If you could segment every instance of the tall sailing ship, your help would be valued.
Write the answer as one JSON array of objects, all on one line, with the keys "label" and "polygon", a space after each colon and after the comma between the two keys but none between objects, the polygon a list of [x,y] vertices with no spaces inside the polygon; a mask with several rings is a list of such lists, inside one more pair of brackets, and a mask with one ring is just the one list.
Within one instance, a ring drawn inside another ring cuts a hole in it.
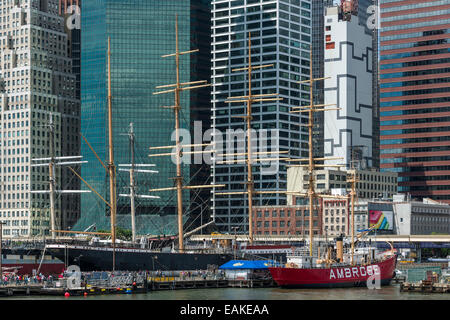
[{"label": "tall sailing ship", "polygon": [[[66,265],[79,265],[82,271],[107,270],[126,270],[130,271],[147,270],[195,270],[200,269],[205,270],[212,265],[219,266],[231,259],[233,255],[229,252],[215,248],[197,247],[192,249],[184,245],[184,238],[189,234],[184,234],[183,225],[183,203],[182,192],[186,189],[211,188],[222,187],[222,185],[184,186],[181,168],[181,156],[190,152],[181,152],[184,146],[180,142],[180,92],[208,86],[205,80],[185,83],[180,83],[180,56],[197,52],[198,50],[180,52],[178,44],[178,16],[175,23],[176,43],[176,52],[162,57],[174,57],[176,62],[176,83],[167,85],[158,86],[157,89],[165,88],[164,90],[153,94],[173,93],[175,97],[175,104],[169,108],[174,110],[176,139],[175,146],[150,147],[150,150],[175,149],[174,153],[149,156],[157,156],[174,155],[176,160],[176,168],[175,187],[149,190],[152,192],[161,192],[175,190],[177,194],[178,235],[162,238],[147,239],[146,243],[139,244],[135,242],[125,243],[116,241],[116,189],[114,155],[112,136],[112,112],[110,46],[110,39],[108,39],[108,114],[109,136],[109,162],[107,166],[102,163],[108,173],[110,189],[110,202],[102,199],[110,208],[111,214],[111,233],[106,233],[52,230],[53,233],[61,232],[65,233],[84,234],[94,236],[109,236],[111,241],[102,242],[98,241],[75,244],[66,242],[47,244],[44,251],[64,261]],[[133,172],[138,171],[132,163],[130,169],[130,194],[124,195],[131,198],[132,210],[132,226],[134,226],[133,198],[137,197],[134,193]],[[169,244],[178,239],[178,249],[167,247],[160,249],[154,249],[147,247],[152,241]],[[77,174],[93,192],[100,196],[92,187]],[[136,240],[135,231],[133,227],[133,239]],[[199,228],[188,233],[196,232]]]}]

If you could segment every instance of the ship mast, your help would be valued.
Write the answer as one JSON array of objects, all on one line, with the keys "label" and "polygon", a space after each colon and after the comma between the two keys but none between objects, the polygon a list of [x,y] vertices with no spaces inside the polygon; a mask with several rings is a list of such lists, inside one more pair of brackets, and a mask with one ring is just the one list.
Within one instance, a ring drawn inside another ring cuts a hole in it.
[{"label": "ship mast", "polygon": [[[55,158],[54,149],[54,127],[53,120],[54,119],[50,118],[50,126],[49,124],[50,132],[50,156],[51,156],[49,164],[49,171],[50,205],[51,228],[51,230],[56,230],[55,223],[56,218],[55,213],[55,161],[54,156]],[[52,239],[55,239],[56,233],[52,231]]]},{"label": "ship mast", "polygon": [[[166,107],[167,108],[173,109],[175,120],[175,146],[151,147],[150,150],[165,149],[175,149],[174,153],[155,154],[149,156],[171,156],[175,155],[176,169],[176,177],[173,178],[176,184],[176,187],[172,188],[151,189],[150,192],[176,190],[177,194],[177,209],[178,235],[179,243],[178,248],[180,252],[184,252],[183,218],[183,197],[182,193],[184,189],[211,188],[218,187],[222,187],[225,185],[212,185],[190,186],[184,186],[181,166],[182,154],[186,154],[203,153],[203,151],[183,152],[181,147],[187,147],[204,146],[207,144],[191,145],[181,145],[180,138],[180,112],[181,108],[180,101],[180,92],[211,86],[205,80],[181,83],[180,76],[180,56],[187,54],[195,53],[199,51],[198,49],[182,52],[179,49],[178,22],[178,15],[176,15],[175,28],[176,52],[171,54],[163,55],[162,58],[175,57],[176,67],[176,83],[167,85],[157,86],[156,89],[167,88],[172,88],[170,89],[153,93],[155,95],[169,93],[174,93],[174,105]],[[209,153],[212,151],[204,151]]]},{"label": "ship mast", "polygon": [[112,106],[111,83],[111,54],[110,37],[108,37],[108,125],[109,141],[108,145],[109,153],[109,159],[108,166],[110,186],[110,202],[111,206],[110,210],[111,226],[111,237],[113,249],[113,271],[115,271],[115,258],[116,236],[116,208],[117,210],[116,201],[116,168],[114,162],[113,138],[112,125]]},{"label": "ship mast", "polygon": [[351,171],[351,178],[346,181],[351,183],[350,199],[351,197],[351,263],[352,267],[354,264],[354,260],[355,240],[354,242],[355,234],[355,222],[354,207],[356,194],[356,183],[359,181],[357,177],[356,170],[354,166],[353,154],[353,150],[352,152]]},{"label": "ship mast", "polygon": [[[312,48],[310,48],[310,79],[298,82],[299,84],[305,83],[310,85],[310,106],[293,107],[293,109],[299,109],[290,112],[292,113],[301,112],[308,112],[308,122],[309,144],[309,157],[306,159],[293,159],[287,161],[308,161],[308,165],[290,165],[293,167],[297,166],[302,167],[308,166],[309,178],[309,185],[307,195],[309,202],[309,248],[310,256],[313,256],[313,222],[314,202],[317,197],[328,198],[341,198],[343,197],[336,196],[320,195],[315,192],[315,183],[314,172],[316,167],[342,167],[342,165],[325,165],[315,164],[315,161],[320,161],[332,159],[342,159],[340,158],[314,158],[313,151],[313,137],[314,117],[314,113],[318,112],[336,110],[340,110],[340,108],[325,108],[329,106],[335,106],[335,104],[321,104],[315,105],[313,95],[313,86],[316,81],[327,80],[331,77],[321,78],[313,78],[312,69],[312,65],[313,61],[312,56]],[[294,193],[290,193],[296,195],[301,195]]]},{"label": "ship mast", "polygon": [[249,31],[248,42],[248,67],[233,69],[232,72],[247,71],[248,75],[248,91],[247,96],[228,97],[228,99],[224,102],[231,103],[246,103],[247,110],[245,116],[230,116],[232,117],[243,118],[246,120],[247,134],[247,152],[230,154],[223,154],[219,156],[246,156],[246,160],[231,160],[219,162],[217,164],[228,164],[233,163],[246,162],[247,168],[247,192],[225,192],[217,193],[217,195],[227,195],[248,194],[248,209],[249,243],[253,245],[253,198],[254,194],[259,194],[263,193],[254,190],[254,181],[252,171],[252,164],[255,162],[259,162],[281,160],[287,160],[285,159],[270,158],[262,159],[253,159],[252,154],[256,155],[276,153],[287,153],[278,151],[274,152],[253,152],[252,148],[251,131],[252,127],[251,123],[252,119],[252,104],[256,102],[271,101],[278,101],[283,99],[281,98],[274,98],[279,94],[262,94],[254,95],[252,92],[252,71],[275,66],[273,64],[254,66],[252,65],[251,42],[251,34]]},{"label": "ship mast", "polygon": [[312,257],[313,239],[313,217],[315,194],[314,177],[313,175],[315,167],[313,156],[313,130],[314,122],[313,111],[314,107],[313,90],[313,85],[315,80],[312,73],[312,47],[310,50],[310,57],[311,61],[310,70],[310,79],[309,83],[310,87],[310,108],[308,112],[309,120],[308,124],[309,142],[309,188],[308,192],[309,200],[309,227],[310,243],[309,252]]},{"label": "ship mast", "polygon": [[135,137],[134,132],[133,123],[130,123],[130,131],[129,133],[131,157],[130,180],[130,193],[131,217],[132,237],[132,241],[135,242],[136,240],[135,213],[135,189],[134,178],[135,162],[134,143],[134,139]]},{"label": "ship mast", "polygon": [[[31,159],[34,161],[50,161],[50,164],[40,163],[33,164],[30,166],[49,166],[50,170],[50,186],[54,182],[53,165],[68,165],[68,169],[84,183],[86,184],[90,191],[82,190],[65,190],[55,191],[53,186],[53,192],[62,193],[80,193],[93,192],[111,209],[111,233],[95,232],[88,232],[61,230],[50,230],[54,233],[80,234],[93,235],[110,235],[112,239],[113,251],[113,255],[112,270],[115,271],[115,235],[116,213],[115,170],[113,150],[112,129],[112,107],[111,84],[111,66],[110,59],[111,55],[110,44],[110,37],[108,37],[108,49],[107,53],[108,57],[108,117],[109,141],[109,161],[108,166],[106,166],[84,136],[80,134],[84,140],[106,171],[110,178],[110,203],[106,200],[84,179],[69,165],[76,165],[88,162],[86,161],[74,161],[74,159],[79,159],[83,158],[80,156],[54,157],[54,148],[51,149],[51,158]],[[51,201],[51,212],[53,212],[52,222],[55,218],[54,201]],[[47,193],[52,191],[42,191],[31,191],[31,193]],[[53,123],[50,123],[51,131],[53,134],[55,129],[52,129]],[[66,162],[55,162],[55,160],[69,160]],[[52,146],[54,141],[52,137]],[[55,224],[53,221],[51,225]]]},{"label": "ship mast", "polygon": [[351,186],[352,185],[350,194],[351,198],[351,224],[352,228],[351,233],[351,264],[353,267],[354,263],[354,249],[355,251],[354,240],[355,226],[354,207],[356,191],[356,171],[353,167],[352,170],[352,179],[348,182],[351,182]]},{"label": "ship mast", "polygon": [[[60,217],[57,219],[55,200],[55,194],[77,194],[91,191],[75,190],[56,190],[56,166],[77,165],[87,163],[87,161],[76,161],[82,158],[82,156],[75,156],[55,157],[55,125],[51,116],[48,126],[50,132],[49,136],[50,140],[50,158],[40,158],[32,159],[32,161],[37,163],[31,164],[31,167],[37,167],[48,166],[49,170],[49,190],[32,190],[31,194],[45,194],[49,193],[50,203],[50,228],[51,236],[53,240],[56,238],[58,232],[64,231],[56,229],[62,229],[62,213],[60,210]],[[45,160],[45,164],[41,162]],[[69,169],[73,169],[69,167]]]},{"label": "ship mast", "polygon": [[[119,169],[119,171],[125,171],[129,172],[130,184],[129,183],[130,194],[119,194],[119,196],[124,197],[129,197],[130,199],[131,226],[132,230],[132,241],[135,242],[137,237],[136,233],[135,212],[135,198],[150,199],[159,199],[159,196],[141,195],[136,195],[135,173],[158,173],[158,171],[144,169],[140,169],[142,167],[154,167],[154,164],[135,164],[135,152],[134,143],[135,139],[134,128],[133,123],[130,123],[130,128],[128,133],[130,144],[131,164],[119,164]],[[124,168],[120,168],[121,167],[126,167]],[[139,169],[136,169],[137,166]]]}]

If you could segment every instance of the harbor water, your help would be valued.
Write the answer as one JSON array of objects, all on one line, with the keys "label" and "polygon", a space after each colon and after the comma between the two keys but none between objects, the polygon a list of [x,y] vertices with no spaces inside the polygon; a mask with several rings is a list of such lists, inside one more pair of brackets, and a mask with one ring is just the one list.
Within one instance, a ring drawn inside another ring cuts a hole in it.
[{"label": "harbor water", "polygon": [[144,294],[125,294],[111,295],[73,296],[69,298],[62,296],[31,296],[13,297],[3,298],[10,300],[115,300],[195,300],[199,301],[212,300],[232,300],[236,301],[257,300],[450,300],[450,294],[410,292],[400,292],[400,284],[393,284],[379,289],[358,288],[310,289],[256,288],[223,288],[201,289],[172,290],[154,291]]}]

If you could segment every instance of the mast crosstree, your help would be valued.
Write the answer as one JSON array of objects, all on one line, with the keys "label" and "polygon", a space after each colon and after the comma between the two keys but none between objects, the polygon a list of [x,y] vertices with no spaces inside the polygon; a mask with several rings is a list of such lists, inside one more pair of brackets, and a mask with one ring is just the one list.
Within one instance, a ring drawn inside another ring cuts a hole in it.
[{"label": "mast crosstree", "polygon": [[244,192],[227,192],[215,193],[219,196],[230,195],[247,194],[248,200],[248,211],[249,243],[253,245],[253,196],[262,192],[254,191],[254,180],[252,170],[252,164],[255,162],[261,162],[285,160],[289,158],[265,158],[253,159],[253,155],[287,153],[287,151],[263,152],[253,152],[251,135],[252,108],[252,104],[258,102],[277,101],[284,100],[281,98],[277,98],[278,94],[277,93],[261,94],[256,95],[252,94],[252,72],[255,70],[273,67],[274,64],[253,66],[252,64],[251,45],[251,33],[249,33],[248,42],[248,67],[233,69],[232,72],[247,71],[248,75],[248,92],[246,96],[228,97],[225,102],[228,103],[246,103],[247,111],[246,115],[242,116],[231,116],[233,117],[246,119],[247,135],[247,152],[242,153],[224,154],[220,156],[246,156],[246,159],[227,160],[225,161],[217,162],[217,164],[235,164],[245,162],[247,166],[247,180],[246,185],[248,189]]},{"label": "mast crosstree", "polygon": [[[183,198],[182,191],[185,189],[212,188],[219,187],[224,187],[224,185],[212,185],[190,186],[184,186],[182,173],[181,162],[182,154],[206,153],[210,153],[213,151],[203,151],[183,152],[182,148],[187,146],[182,146],[180,142],[180,109],[181,111],[180,96],[181,92],[210,86],[206,80],[187,82],[182,83],[180,80],[180,57],[183,55],[199,52],[198,49],[182,52],[179,49],[178,22],[178,15],[176,15],[175,22],[175,27],[176,49],[175,53],[163,55],[162,58],[174,57],[176,64],[176,83],[158,86],[155,89],[169,89],[153,93],[154,95],[174,93],[174,106],[163,106],[163,108],[168,108],[174,110],[175,124],[175,146],[150,147],[150,150],[171,149],[175,148],[175,152],[159,154],[151,154],[150,157],[161,156],[175,156],[176,168],[176,177],[172,178],[175,180],[176,186],[167,188],[151,189],[150,192],[177,190],[177,204],[178,226],[178,241],[179,239],[178,251],[184,252],[183,218]],[[189,145],[192,146],[205,146],[202,144],[200,145]]]},{"label": "mast crosstree", "polygon": [[[56,213],[55,196],[57,194],[79,194],[91,191],[79,190],[56,190],[56,167],[61,166],[80,165],[88,161],[79,161],[83,156],[71,156],[55,157],[55,126],[52,118],[51,117],[48,126],[50,133],[49,135],[50,139],[50,158],[36,158],[31,160],[36,163],[31,164],[31,167],[37,167],[48,166],[49,170],[49,190],[32,190],[31,194],[44,194],[49,193],[50,205],[50,224],[51,230],[50,230],[52,239],[55,239],[58,232],[62,232],[62,225],[62,217],[58,218]],[[70,166],[70,170],[74,171]]]},{"label": "mast crosstree", "polygon": [[135,164],[135,158],[134,143],[135,139],[134,128],[133,123],[130,123],[130,129],[128,134],[130,142],[131,164],[119,164],[119,171],[124,171],[129,172],[130,182],[129,186],[130,194],[119,194],[119,196],[124,197],[130,197],[130,206],[132,234],[132,241],[135,242],[136,240],[136,225],[135,200],[136,198],[147,199],[159,199],[159,196],[141,195],[136,195],[135,173],[159,173],[155,170],[141,169],[147,167],[154,167],[154,164]]},{"label": "mast crosstree", "polygon": [[313,212],[315,199],[319,197],[324,198],[329,198],[346,199],[350,201],[351,205],[351,218],[352,222],[351,241],[351,264],[354,265],[354,205],[356,193],[356,184],[358,180],[356,176],[356,171],[352,165],[351,178],[346,181],[351,183],[351,190],[348,196],[340,196],[324,195],[316,193],[315,188],[314,171],[316,167],[324,168],[327,167],[344,167],[345,164],[340,165],[340,164],[333,165],[325,164],[316,164],[315,161],[331,160],[344,159],[340,157],[314,158],[313,151],[313,143],[312,138],[313,134],[314,120],[313,116],[315,112],[322,112],[342,109],[338,107],[334,108],[327,108],[331,106],[336,106],[336,104],[321,104],[315,105],[313,98],[313,86],[316,81],[320,81],[332,78],[331,77],[313,78],[312,71],[312,49],[310,49],[310,79],[298,82],[299,83],[307,83],[310,87],[310,105],[308,106],[293,107],[291,113],[299,113],[308,112],[309,153],[309,158],[303,159],[293,159],[288,161],[298,162],[307,161],[309,164],[291,165],[291,167],[308,167],[309,175],[309,186],[307,195],[309,200],[310,221],[309,222],[309,250],[311,257],[313,254]]}]

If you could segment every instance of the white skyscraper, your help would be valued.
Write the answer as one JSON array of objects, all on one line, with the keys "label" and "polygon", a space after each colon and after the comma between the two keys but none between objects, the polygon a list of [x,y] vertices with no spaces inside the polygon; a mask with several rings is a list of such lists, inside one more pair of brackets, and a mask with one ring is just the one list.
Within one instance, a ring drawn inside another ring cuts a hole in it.
[{"label": "white skyscraper", "polygon": [[324,75],[331,78],[326,79],[324,85],[324,104],[336,104],[340,110],[327,111],[324,115],[324,153],[326,157],[340,157],[344,159],[326,160],[326,164],[346,164],[349,168],[353,159],[363,168],[373,166],[373,139],[372,68],[372,36],[366,33],[364,26],[359,25],[357,17],[353,17],[350,21],[343,20],[339,7],[327,8],[327,14],[325,18],[325,58]]},{"label": "white skyscraper", "polygon": [[[79,102],[75,97],[75,76],[71,74],[71,60],[68,54],[68,42],[64,27],[64,18],[59,15],[59,0],[2,0],[0,4],[0,42],[1,46],[0,65],[0,105],[1,109],[0,132],[1,136],[0,145],[0,191],[0,220],[7,222],[2,231],[5,238],[18,236],[29,237],[49,234],[50,223],[49,194],[31,194],[31,190],[49,190],[49,167],[31,167],[32,159],[50,157],[50,123],[54,124],[54,156],[78,155],[79,151]],[[56,209],[57,227],[65,228],[78,218],[79,208],[76,195],[70,202],[66,197],[56,196]],[[56,185],[58,189],[78,189],[79,183],[67,169],[56,168]]]}]

